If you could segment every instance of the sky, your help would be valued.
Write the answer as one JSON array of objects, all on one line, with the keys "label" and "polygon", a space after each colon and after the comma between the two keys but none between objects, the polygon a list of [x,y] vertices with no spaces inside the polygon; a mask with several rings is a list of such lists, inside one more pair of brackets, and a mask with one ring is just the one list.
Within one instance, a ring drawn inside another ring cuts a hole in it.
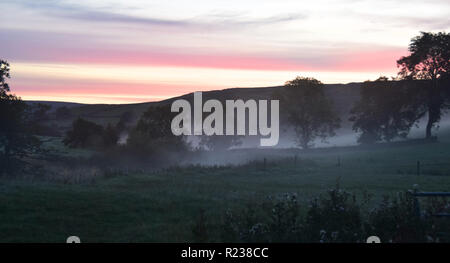
[{"label": "sky", "polygon": [[325,83],[343,83],[373,80],[382,75],[395,76],[397,72],[396,60],[405,55],[411,38],[423,31],[450,31],[450,0],[408,1],[384,0],[316,0],[312,1],[288,0],[199,0],[143,0],[97,0],[93,1],[81,0],[1,0],[0,5],[0,57],[11,64],[11,77],[9,81],[12,91],[25,100],[65,101],[87,103],[132,103],[159,100],[192,92],[241,87],[259,87],[281,85],[297,76],[314,77]]}]

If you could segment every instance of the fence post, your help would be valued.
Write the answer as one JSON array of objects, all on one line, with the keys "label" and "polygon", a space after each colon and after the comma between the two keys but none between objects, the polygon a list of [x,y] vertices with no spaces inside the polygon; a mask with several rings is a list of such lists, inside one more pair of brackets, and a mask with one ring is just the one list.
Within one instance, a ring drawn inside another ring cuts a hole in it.
[{"label": "fence post", "polygon": [[263,169],[265,172],[266,168],[266,159],[264,156],[263,163]]},{"label": "fence post", "polygon": [[294,167],[296,167],[297,163],[297,155],[295,155],[294,160]]},{"label": "fence post", "polygon": [[338,158],[337,162],[338,160],[337,165],[339,168],[341,165],[341,160],[339,155],[338,157]]}]

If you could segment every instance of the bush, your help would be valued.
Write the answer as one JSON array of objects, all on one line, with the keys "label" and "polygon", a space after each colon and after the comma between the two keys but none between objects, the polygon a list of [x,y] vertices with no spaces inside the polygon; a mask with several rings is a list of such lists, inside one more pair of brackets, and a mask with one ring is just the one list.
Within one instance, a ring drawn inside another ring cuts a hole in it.
[{"label": "bush", "polygon": [[364,239],[361,219],[360,208],[356,201],[356,197],[347,192],[337,188],[328,191],[326,196],[321,196],[312,200],[306,217],[305,228],[305,234],[308,240],[315,242],[359,242]]},{"label": "bush", "polygon": [[296,242],[300,241],[300,231],[301,227],[300,208],[298,204],[296,194],[285,194],[274,197],[276,198],[269,197],[267,201],[255,206],[249,205],[244,209],[236,213],[229,211],[226,213],[222,230],[222,238],[229,242]]},{"label": "bush", "polygon": [[79,118],[74,121],[72,125],[72,129],[68,131],[63,141],[64,144],[70,147],[75,148],[96,148],[107,147],[116,145],[119,137],[117,131],[112,125],[108,124],[106,128],[93,122]]},{"label": "bush", "polygon": [[175,160],[182,156],[189,150],[189,146],[182,136],[176,136],[172,133],[171,126],[171,122],[174,115],[168,106],[152,106],[144,113],[134,129],[131,130],[129,134],[126,146],[126,150],[140,160],[142,158],[146,159],[151,158],[156,161],[166,162],[166,159],[173,159]]},{"label": "bush", "polygon": [[384,242],[449,242],[450,224],[448,218],[441,219],[431,216],[439,212],[448,212],[450,208],[449,202],[445,199],[430,198],[422,209],[422,214],[418,214],[416,199],[408,192],[400,193],[393,197],[385,197],[379,205],[371,210],[362,209],[369,200],[366,193],[362,202],[358,202],[355,196],[337,187],[329,190],[324,195],[320,195],[312,200],[306,212],[302,214],[295,194],[285,194],[268,200],[260,204],[248,204],[245,208],[226,212],[221,229],[222,242],[360,242],[365,243],[368,236],[377,235]]},{"label": "bush", "polygon": [[405,193],[400,193],[394,198],[385,197],[379,206],[369,213],[369,223],[366,227],[369,233],[373,233],[380,237],[381,240],[385,240],[385,242],[424,242],[425,241],[426,222],[420,217],[415,203],[415,199],[411,194],[404,192]]}]

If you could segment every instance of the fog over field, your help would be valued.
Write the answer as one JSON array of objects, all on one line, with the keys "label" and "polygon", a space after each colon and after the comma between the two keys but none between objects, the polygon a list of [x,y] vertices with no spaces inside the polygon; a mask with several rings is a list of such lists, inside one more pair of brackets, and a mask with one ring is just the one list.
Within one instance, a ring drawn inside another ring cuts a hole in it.
[{"label": "fog over field", "polygon": [[[313,142],[315,148],[347,146],[353,146],[358,145],[357,141],[359,134],[355,133],[352,128],[353,123],[349,121],[350,111],[355,104],[360,98],[360,93],[361,83],[350,83],[346,84],[325,84],[325,89],[326,95],[332,100],[334,109],[337,113],[341,121],[341,127],[335,131],[336,135],[328,138],[324,141],[318,139]],[[130,111],[136,114],[132,123],[136,123],[141,115],[148,107],[158,105],[166,105],[170,104],[177,99],[184,99],[188,101],[193,105],[193,93],[189,93],[178,97],[171,98],[157,102],[142,103],[134,104],[90,104],[92,105],[83,104],[56,102],[41,102],[52,106],[53,110],[61,106],[67,106],[75,113],[72,118],[63,123],[58,123],[59,127],[63,132],[69,128],[72,120],[79,116],[96,122],[105,123],[110,121],[115,124],[124,112]],[[216,99],[220,101],[241,99],[245,101],[250,99],[259,100],[264,99],[269,100],[274,92],[282,87],[276,87],[246,88],[232,88],[228,89],[203,92],[203,103],[207,100],[212,99]],[[273,148],[298,148],[295,139],[295,134],[289,127],[285,127],[281,125],[279,143]],[[442,117],[438,127],[434,127],[434,132],[438,137],[445,136],[450,132],[450,115],[447,111]],[[423,138],[425,134],[425,127],[428,116],[424,116],[411,130],[407,138],[410,139]],[[259,148],[260,136],[242,136],[242,144],[232,147],[233,149],[250,148]],[[198,147],[199,139],[197,136],[186,136],[188,141],[194,147]],[[125,144],[129,135],[126,131],[120,134],[118,144]],[[30,100],[29,104],[35,104],[40,102]],[[206,116],[210,113],[203,113]],[[246,118],[248,122],[248,114]]]},{"label": "fog over field", "polygon": [[[285,0],[210,0],[188,1],[98,0],[0,0],[0,242],[27,243],[147,243],[147,256],[167,262],[284,262],[279,255],[301,261],[305,250],[286,243],[450,243],[450,9],[450,0],[412,1],[388,0],[323,0],[307,1]],[[349,253],[320,253],[336,260],[336,255]]]}]

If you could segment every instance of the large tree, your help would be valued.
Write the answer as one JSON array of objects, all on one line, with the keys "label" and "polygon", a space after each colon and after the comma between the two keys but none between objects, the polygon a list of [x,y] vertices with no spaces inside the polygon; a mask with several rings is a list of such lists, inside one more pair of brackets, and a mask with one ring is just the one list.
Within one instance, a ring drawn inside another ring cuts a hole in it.
[{"label": "large tree", "polygon": [[429,83],[426,91],[422,94],[417,94],[426,98],[424,102],[428,116],[428,121],[426,127],[426,138],[430,138],[432,135],[431,131],[434,125],[439,122],[441,116],[442,110],[446,105],[445,101],[446,97],[446,89],[448,89],[448,77],[450,73],[450,34],[442,32],[436,33],[421,32],[421,35],[412,38],[409,48],[410,54],[399,59],[397,63],[400,69],[399,76],[403,79],[414,79],[425,80]]},{"label": "large tree", "polygon": [[349,120],[353,122],[353,130],[360,133],[358,140],[359,143],[366,144],[374,143],[380,141],[390,141],[395,138],[399,137],[403,138],[407,136],[411,128],[421,116],[421,102],[415,94],[421,87],[419,82],[405,81],[390,81],[385,77],[381,77],[375,81],[367,81],[362,84],[360,91],[361,98],[354,106],[350,112],[351,116]]},{"label": "large tree", "polygon": [[288,124],[294,129],[298,145],[305,149],[309,148],[313,145],[313,141],[319,138],[325,140],[327,137],[335,135],[335,129],[339,128],[340,124],[340,120],[333,109],[332,101],[327,98],[324,91],[324,86],[318,79],[298,77],[296,79],[286,82],[285,86],[274,93],[274,98],[280,100],[281,110],[281,114],[287,116]]},{"label": "large tree", "polygon": [[72,129],[67,132],[65,137],[63,143],[68,146],[74,148],[80,147],[81,148],[96,148],[109,147],[117,145],[119,137],[117,129],[113,125],[109,124],[105,128],[102,126],[93,122],[81,118],[77,118],[72,125]]},{"label": "large tree", "polygon": [[131,130],[126,144],[137,153],[150,154],[161,152],[171,152],[178,151],[182,152],[188,148],[183,137],[181,136],[175,136],[172,132],[171,125],[172,119],[177,114],[170,111],[170,106],[152,106],[142,115],[135,128]]},{"label": "large tree", "polygon": [[21,167],[24,168],[26,163],[25,158],[36,152],[39,150],[40,142],[37,137],[33,136],[30,129],[32,126],[30,109],[25,102],[15,95],[11,94],[9,86],[6,81],[10,76],[10,68],[8,63],[4,60],[0,60],[0,172],[11,172],[17,168]]},{"label": "large tree", "polygon": [[63,142],[65,145],[74,148],[87,148],[94,147],[94,148],[103,146],[103,140],[102,136],[104,132],[104,128],[102,126],[90,121],[83,119],[80,117],[73,121],[72,125],[72,129],[67,132]]}]

